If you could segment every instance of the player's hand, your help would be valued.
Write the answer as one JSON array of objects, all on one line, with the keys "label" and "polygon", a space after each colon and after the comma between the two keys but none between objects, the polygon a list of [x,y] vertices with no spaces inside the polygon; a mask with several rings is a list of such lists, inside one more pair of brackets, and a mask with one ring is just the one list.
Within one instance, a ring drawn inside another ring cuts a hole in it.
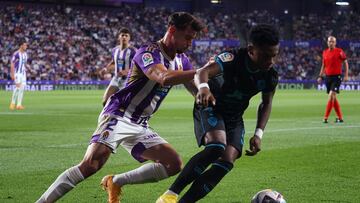
[{"label": "player's hand", "polygon": [[317,80],[318,83],[320,84],[322,81],[322,77],[318,77]]},{"label": "player's hand", "polygon": [[250,148],[249,150],[246,150],[246,155],[249,156],[253,156],[257,154],[257,153],[261,151],[261,139],[258,137],[254,135],[254,136],[250,138],[249,142]]},{"label": "player's hand", "polygon": [[100,77],[105,77],[103,76],[107,73],[107,69],[106,68],[102,68],[99,72]]},{"label": "player's hand", "polygon": [[15,77],[12,73],[10,76],[11,80],[13,80],[14,82],[15,78]]},{"label": "player's hand", "polygon": [[206,107],[210,104],[214,105],[216,104],[216,100],[210,91],[210,89],[205,87],[201,88],[200,88],[196,96],[196,103],[205,107]]},{"label": "player's hand", "polygon": [[344,79],[345,82],[348,81],[348,76],[345,76]]}]

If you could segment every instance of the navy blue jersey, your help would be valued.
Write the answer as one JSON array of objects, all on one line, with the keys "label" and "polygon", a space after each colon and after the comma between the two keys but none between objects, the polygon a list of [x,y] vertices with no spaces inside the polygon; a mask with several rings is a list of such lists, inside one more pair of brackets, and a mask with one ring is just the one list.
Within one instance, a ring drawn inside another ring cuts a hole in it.
[{"label": "navy blue jersey", "polygon": [[260,92],[267,93],[274,91],[278,82],[278,73],[272,68],[266,71],[252,71],[249,66],[251,62],[246,48],[241,48],[223,52],[216,56],[215,60],[221,68],[221,74],[209,80],[210,89],[216,99],[216,104],[215,108],[217,112],[221,112],[227,114],[242,116],[249,104],[249,100],[255,95]]}]

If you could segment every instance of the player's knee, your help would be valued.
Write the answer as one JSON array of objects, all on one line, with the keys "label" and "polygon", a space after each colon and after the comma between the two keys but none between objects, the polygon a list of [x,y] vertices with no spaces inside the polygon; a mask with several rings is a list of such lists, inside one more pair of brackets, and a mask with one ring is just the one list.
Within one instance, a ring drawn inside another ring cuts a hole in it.
[{"label": "player's knee", "polygon": [[233,167],[233,163],[225,160],[218,160],[215,162],[213,163],[218,166],[224,170],[223,173],[224,171],[224,175],[225,174],[229,173],[232,169]]},{"label": "player's knee", "polygon": [[208,155],[210,157],[214,160],[215,160],[222,156],[225,150],[226,145],[224,143],[218,142],[212,142],[205,145],[205,149],[204,149]]},{"label": "player's knee", "polygon": [[82,173],[84,177],[88,177],[94,174],[99,170],[100,170],[102,166],[99,161],[91,160],[84,160],[80,163],[79,168]]},{"label": "player's knee", "polygon": [[175,175],[181,171],[182,167],[182,161],[181,159],[178,155],[174,157],[166,164],[166,169],[169,176],[171,176]]}]

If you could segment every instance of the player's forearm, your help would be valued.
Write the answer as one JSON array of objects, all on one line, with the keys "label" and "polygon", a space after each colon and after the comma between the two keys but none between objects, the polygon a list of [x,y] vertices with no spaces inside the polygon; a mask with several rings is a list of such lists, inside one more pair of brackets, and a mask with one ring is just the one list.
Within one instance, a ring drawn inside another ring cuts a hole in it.
[{"label": "player's forearm", "polygon": [[108,63],[104,69],[106,69],[106,71],[111,71],[115,69],[114,62],[113,61],[109,63]]},{"label": "player's forearm", "polygon": [[194,81],[196,86],[199,86],[199,84],[206,83],[208,82],[209,76],[209,72],[207,68],[200,68],[202,69],[197,69],[196,73],[194,77]]},{"label": "player's forearm", "polygon": [[175,85],[186,83],[192,80],[194,77],[196,71],[195,70],[183,71],[174,71],[170,70],[165,72],[160,76],[161,80],[159,81],[162,86]]},{"label": "player's forearm", "polygon": [[215,62],[211,62],[211,61],[201,68],[199,70],[198,68],[194,77],[195,84],[198,88],[200,84],[204,84],[208,82],[209,78],[211,78],[217,75],[221,72],[219,65]]},{"label": "player's forearm", "polygon": [[263,102],[259,105],[258,110],[257,119],[257,123],[256,128],[262,128],[260,129],[264,130],[269,119],[271,112],[272,106],[272,102],[267,102],[265,103]]},{"label": "player's forearm", "polygon": [[128,69],[124,69],[126,70],[123,70],[119,72],[120,74],[120,76],[127,76],[129,70]]},{"label": "player's forearm", "polygon": [[348,77],[349,67],[349,65],[347,61],[345,61],[345,77]]},{"label": "player's forearm", "polygon": [[187,89],[189,93],[195,97],[198,91],[197,87],[195,86],[194,81],[190,81],[190,82],[184,84],[185,88]]},{"label": "player's forearm", "polygon": [[15,68],[13,63],[11,63],[10,70],[10,76],[13,77],[14,77],[15,73]]},{"label": "player's forearm", "polygon": [[319,77],[322,77],[324,73],[324,65],[322,64],[319,75]]}]

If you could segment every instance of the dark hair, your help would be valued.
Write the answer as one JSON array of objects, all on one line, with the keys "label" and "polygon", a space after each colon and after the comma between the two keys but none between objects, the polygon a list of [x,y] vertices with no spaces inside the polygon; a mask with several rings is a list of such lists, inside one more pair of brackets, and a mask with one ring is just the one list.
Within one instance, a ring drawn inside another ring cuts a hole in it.
[{"label": "dark hair", "polygon": [[251,28],[248,37],[248,41],[254,45],[257,46],[263,46],[265,45],[274,46],[278,44],[279,44],[279,33],[277,29],[273,26],[268,24],[259,24]]},{"label": "dark hair", "polygon": [[174,26],[178,29],[182,30],[186,29],[186,27],[190,25],[193,30],[197,32],[204,30],[205,26],[202,22],[198,21],[200,20],[198,19],[192,15],[186,12],[175,12],[168,17],[168,26]]},{"label": "dark hair", "polygon": [[22,46],[24,43],[28,43],[26,39],[19,39],[17,43],[19,45],[17,46]]},{"label": "dark hair", "polygon": [[131,37],[131,34],[130,30],[124,27],[122,28],[120,28],[117,34],[117,37],[119,37],[120,33],[122,33],[129,34]]}]

